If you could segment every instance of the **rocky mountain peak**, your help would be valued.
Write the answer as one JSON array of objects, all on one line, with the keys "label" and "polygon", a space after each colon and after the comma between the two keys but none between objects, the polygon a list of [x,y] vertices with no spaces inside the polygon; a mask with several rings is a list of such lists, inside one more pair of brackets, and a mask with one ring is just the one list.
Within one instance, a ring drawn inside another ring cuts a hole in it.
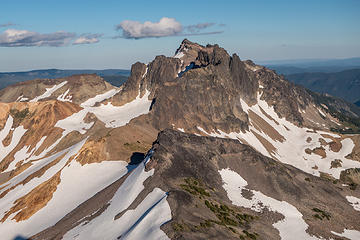
[{"label": "rocky mountain peak", "polygon": [[0,230],[2,239],[14,239],[19,234],[30,239],[165,239],[274,239],[295,236],[299,239],[334,239],[348,230],[360,235],[359,220],[360,182],[360,134],[347,135],[334,132],[329,128],[350,124],[334,115],[330,106],[323,98],[289,82],[275,72],[249,61],[242,61],[237,54],[229,54],[217,44],[202,46],[184,39],[174,57],[158,56],[148,64],[138,62],[132,65],[130,78],[122,87],[116,88],[95,75],[77,75],[67,78],[35,80],[12,86],[0,92]]},{"label": "rocky mountain peak", "polygon": [[[318,114],[317,122],[324,124],[331,121],[323,117],[316,107],[311,95],[304,89],[289,82],[274,72],[256,64],[249,60],[242,62],[237,54],[229,55],[227,51],[216,44],[203,46],[184,39],[177,50],[174,57],[158,56],[149,64],[135,63],[132,67],[131,75],[121,91],[112,98],[113,105],[122,105],[127,102],[134,100],[137,96],[141,97],[148,91],[152,102],[152,116],[156,119],[153,123],[157,129],[165,129],[173,124],[187,127],[196,131],[198,125],[205,129],[221,129],[227,132],[244,130],[248,128],[248,117],[239,101],[244,101],[247,105],[252,106],[262,100],[274,108],[279,117],[283,117],[299,126],[312,124],[305,113],[307,108],[311,108],[308,114]],[[164,111],[172,114],[164,115]]]}]

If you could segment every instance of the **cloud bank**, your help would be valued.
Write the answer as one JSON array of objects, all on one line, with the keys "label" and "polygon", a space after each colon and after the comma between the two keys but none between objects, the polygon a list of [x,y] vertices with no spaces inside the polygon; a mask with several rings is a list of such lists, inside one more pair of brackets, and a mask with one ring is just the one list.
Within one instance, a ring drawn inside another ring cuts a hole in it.
[{"label": "cloud bank", "polygon": [[136,21],[126,20],[117,25],[116,28],[118,30],[122,29],[124,38],[132,38],[136,39],[141,38],[157,37],[161,37],[172,36],[181,33],[183,29],[182,25],[173,18],[162,17],[159,22],[152,22],[148,21],[141,23]]},{"label": "cloud bank", "polygon": [[101,34],[83,34],[83,35],[76,39],[73,43],[73,45],[90,44],[94,43],[98,43],[100,41],[99,38],[103,35]]},{"label": "cloud bank", "polygon": [[75,44],[86,44],[95,43],[99,42],[99,37],[101,37],[101,34],[88,34],[82,35],[76,39],[77,34],[69,32],[61,31],[55,32],[53,33],[43,34],[26,30],[7,29],[2,33],[0,33],[0,47],[31,47],[35,46],[40,47],[46,46],[51,47],[60,47],[68,45],[72,42]]},{"label": "cloud bank", "polygon": [[162,17],[159,22],[153,22],[147,21],[143,23],[136,21],[127,20],[123,21],[116,26],[116,30],[122,30],[122,36],[114,37],[117,38],[137,39],[144,38],[154,38],[173,36],[203,35],[206,34],[214,34],[221,33],[221,31],[211,32],[202,32],[200,31],[215,25],[215,23],[201,23],[187,26],[183,27],[181,23],[177,21],[174,18]]},{"label": "cloud bank", "polygon": [[198,32],[204,29],[215,25],[215,23],[198,23],[200,24],[190,25],[186,27],[189,31],[189,32],[193,33]]}]

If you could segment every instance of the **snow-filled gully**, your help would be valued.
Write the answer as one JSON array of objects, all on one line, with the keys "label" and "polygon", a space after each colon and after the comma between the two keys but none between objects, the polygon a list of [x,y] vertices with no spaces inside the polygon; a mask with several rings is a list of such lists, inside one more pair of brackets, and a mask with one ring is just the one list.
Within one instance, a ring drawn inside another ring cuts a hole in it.
[{"label": "snow-filled gully", "polygon": [[[17,213],[15,213],[8,217],[0,226],[0,230],[3,239],[14,239],[18,234],[29,237],[53,225],[74,209],[93,195],[127,174],[129,175],[109,202],[109,207],[100,215],[85,224],[81,224],[68,232],[62,239],[115,239],[120,236],[124,239],[168,239],[165,233],[160,230],[160,226],[172,219],[170,207],[167,201],[167,193],[158,188],[154,188],[135,209],[127,210],[144,189],[144,181],[154,174],[154,169],[145,172],[145,166],[150,160],[153,152],[151,150],[142,163],[133,168],[122,161],[106,161],[82,166],[76,160],[77,154],[87,139],[80,142],[71,147],[37,162],[22,173],[10,180],[0,193],[18,184],[28,176],[59,157],[63,156],[61,160],[49,169],[39,178],[35,178],[23,185],[19,185],[3,197],[0,202],[0,217],[4,216],[6,210],[11,208],[15,200],[23,196],[40,184],[51,178],[56,173],[61,171],[61,180],[50,201],[41,209],[29,218],[18,222],[11,218]],[[71,156],[76,156],[69,164],[65,164]],[[116,215],[125,211],[119,219],[114,220]]]},{"label": "snow-filled gully", "polygon": [[[217,128],[210,133],[198,126],[197,128],[205,134],[216,137],[237,139],[241,142],[251,146],[264,155],[278,160],[291,165],[303,171],[319,177],[321,172],[329,174],[338,179],[342,170],[350,168],[360,168],[360,163],[345,157],[350,154],[355,145],[351,138],[346,138],[341,140],[341,149],[337,152],[332,151],[329,145],[324,147],[325,157],[313,153],[307,154],[305,149],[313,149],[321,147],[320,138],[324,139],[328,143],[332,142],[331,137],[339,138],[339,135],[323,131],[314,131],[311,129],[298,127],[284,118],[280,118],[275,111],[273,107],[268,105],[266,101],[260,99],[259,93],[257,99],[257,104],[251,106],[247,105],[245,101],[240,100],[243,110],[249,114],[250,112],[260,118],[277,134],[282,138],[282,141],[273,137],[269,136],[267,132],[255,127],[255,120],[250,119],[249,131],[243,132],[234,132],[226,133]],[[274,152],[269,151],[258,136],[261,137],[274,147]],[[337,167],[332,167],[332,162],[335,158],[341,160],[341,166]],[[310,143],[307,139],[311,139]]]},{"label": "snow-filled gully", "polygon": [[[144,189],[144,181],[154,174],[154,169],[145,172],[145,166],[151,160],[152,149],[144,160],[133,170],[123,183],[109,202],[109,207],[100,215],[85,224],[79,225],[65,234],[63,240],[72,239],[80,240],[95,239],[116,239],[120,237],[120,239],[169,239],[166,235],[160,228],[160,226],[172,219],[170,207],[166,199],[167,193],[158,188],[154,188],[142,201],[135,209],[127,210],[130,206]],[[115,216],[123,211],[127,211],[119,218],[115,220]]]}]

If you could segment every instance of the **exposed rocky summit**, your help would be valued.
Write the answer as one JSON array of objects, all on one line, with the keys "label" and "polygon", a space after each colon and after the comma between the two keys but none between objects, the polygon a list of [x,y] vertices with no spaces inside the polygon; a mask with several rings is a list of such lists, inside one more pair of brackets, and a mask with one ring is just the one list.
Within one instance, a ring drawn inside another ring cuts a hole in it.
[{"label": "exposed rocky summit", "polygon": [[[30,101],[39,96],[43,96],[44,97],[38,100],[56,100],[54,99],[69,101],[79,104],[101,93],[116,88],[95,74],[80,74],[68,77],[55,79],[38,79],[17,83],[4,89],[0,90],[0,102],[10,103],[11,102],[25,102]],[[51,95],[42,95],[47,92],[46,89],[51,90]]]}]

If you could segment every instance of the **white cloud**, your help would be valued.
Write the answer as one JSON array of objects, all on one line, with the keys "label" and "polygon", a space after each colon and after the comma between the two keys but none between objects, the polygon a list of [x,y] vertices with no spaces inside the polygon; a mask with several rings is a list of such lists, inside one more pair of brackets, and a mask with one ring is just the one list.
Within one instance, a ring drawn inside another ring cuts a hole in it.
[{"label": "white cloud", "polygon": [[153,22],[147,21],[143,23],[136,21],[126,20],[117,25],[116,28],[118,30],[122,29],[124,38],[132,38],[136,39],[140,38],[159,37],[173,36],[182,33],[183,29],[182,25],[173,18],[162,17],[159,22]]},{"label": "white cloud", "polygon": [[83,35],[76,39],[73,43],[73,45],[88,44],[97,43],[99,42],[99,38],[103,35],[101,34],[86,34],[84,35]]},{"label": "white cloud", "polygon": [[215,25],[215,23],[198,23],[200,24],[190,25],[186,27],[189,31],[189,32],[193,33],[195,32],[199,32],[199,31],[204,29]]},{"label": "white cloud", "polygon": [[56,47],[63,46],[69,43],[77,34],[73,33],[61,31],[47,34],[42,34],[25,30],[8,29],[1,33],[0,34],[0,47],[19,47],[42,46],[49,46]]},{"label": "white cloud", "polygon": [[213,23],[200,23],[188,26],[184,26],[174,18],[162,17],[159,22],[153,22],[147,21],[143,23],[136,21],[126,20],[122,22],[116,26],[116,30],[122,30],[122,36],[116,36],[112,38],[123,38],[132,39],[149,38],[155,37],[157,38],[161,37],[176,36],[207,35],[212,34],[218,34],[224,32],[222,31],[203,32],[201,31],[217,24]]},{"label": "white cloud", "polygon": [[69,32],[61,31],[55,32],[53,33],[43,34],[26,30],[8,29],[1,33],[0,34],[0,47],[30,47],[37,46],[39,47],[44,46],[57,47],[66,46],[72,43],[75,45],[80,44],[86,44],[97,43],[102,34],[83,34],[77,37],[77,34]]}]

